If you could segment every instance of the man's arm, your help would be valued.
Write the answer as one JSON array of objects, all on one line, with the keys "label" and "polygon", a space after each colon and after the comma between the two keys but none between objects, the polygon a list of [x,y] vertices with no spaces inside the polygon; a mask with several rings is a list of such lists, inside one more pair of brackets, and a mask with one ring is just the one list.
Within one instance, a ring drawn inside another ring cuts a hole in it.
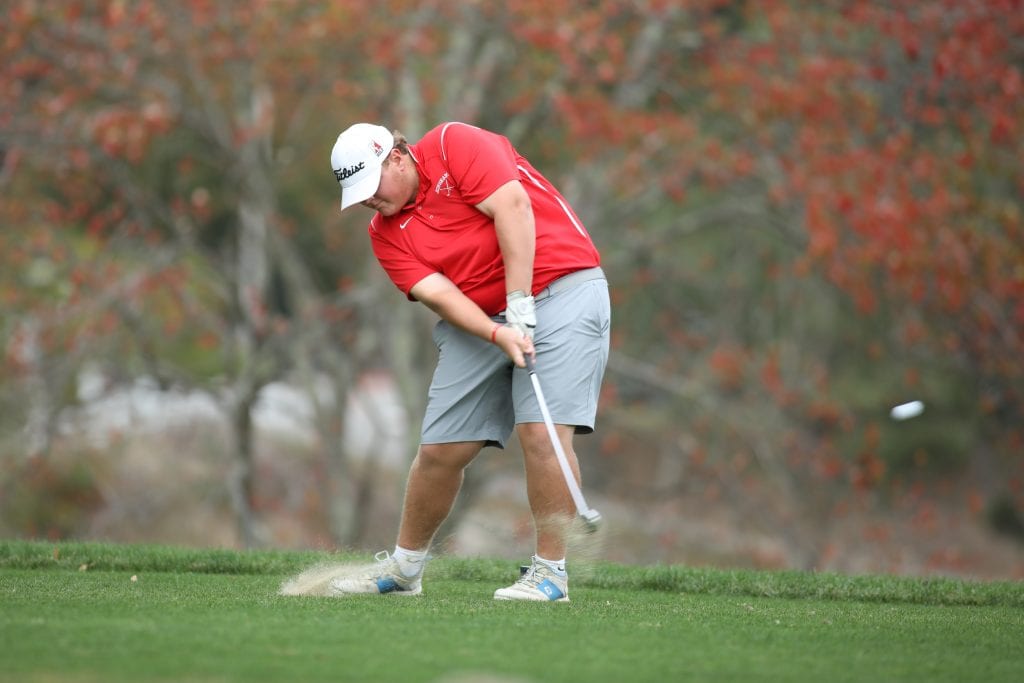
[{"label": "man's arm", "polygon": [[475,207],[494,221],[499,245],[502,254],[505,270],[506,294],[520,289],[527,296],[532,295],[532,284],[535,250],[535,223],[530,199],[525,189],[517,179],[504,184]]},{"label": "man's arm", "polygon": [[532,341],[512,328],[496,324],[478,305],[462,293],[453,282],[440,273],[434,273],[422,279],[410,289],[410,295],[438,314],[442,319],[471,334],[496,344],[520,367],[525,367],[524,354],[534,354]]},{"label": "man's arm", "polygon": [[508,324],[516,329],[523,335],[532,338],[536,327],[535,303],[532,294],[532,282],[536,240],[535,221],[530,200],[520,181],[514,180],[504,184],[475,207],[493,220],[505,270],[506,300],[506,316]]}]

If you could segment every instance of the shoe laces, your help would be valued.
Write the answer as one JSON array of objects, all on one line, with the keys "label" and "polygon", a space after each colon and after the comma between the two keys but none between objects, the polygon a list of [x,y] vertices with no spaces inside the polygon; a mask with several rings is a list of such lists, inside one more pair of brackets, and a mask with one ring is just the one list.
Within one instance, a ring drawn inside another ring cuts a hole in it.
[{"label": "shoe laces", "polygon": [[555,574],[549,570],[544,572],[545,567],[534,561],[524,575],[519,578],[518,583],[534,588],[538,587],[548,577],[541,575],[546,573]]},{"label": "shoe laces", "polygon": [[[382,550],[373,555],[376,563],[373,567],[367,569],[363,574],[363,578],[374,578],[385,572],[393,573],[407,580],[416,578],[407,576],[402,572],[400,562],[386,550]],[[426,566],[427,562],[433,559],[432,555],[428,554],[414,564],[420,564],[421,568]]]},{"label": "shoe laces", "polygon": [[391,569],[389,565],[395,564],[394,568],[397,572],[397,563],[387,550],[378,551],[374,556],[375,564],[359,572],[351,578],[362,579],[373,579],[378,577],[383,573]]}]

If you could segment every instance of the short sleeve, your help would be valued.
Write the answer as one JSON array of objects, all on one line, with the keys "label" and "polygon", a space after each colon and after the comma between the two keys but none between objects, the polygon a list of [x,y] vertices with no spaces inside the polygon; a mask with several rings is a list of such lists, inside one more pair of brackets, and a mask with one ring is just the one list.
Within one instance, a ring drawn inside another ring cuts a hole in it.
[{"label": "short sleeve", "polygon": [[519,177],[516,152],[506,137],[466,124],[454,123],[446,126],[441,135],[441,150],[446,165],[464,201],[474,205],[483,201],[504,184]]},{"label": "short sleeve", "polygon": [[372,221],[369,230],[373,252],[384,270],[392,281],[408,298],[412,299],[410,291],[413,286],[426,277],[438,271],[382,236],[375,228]]}]

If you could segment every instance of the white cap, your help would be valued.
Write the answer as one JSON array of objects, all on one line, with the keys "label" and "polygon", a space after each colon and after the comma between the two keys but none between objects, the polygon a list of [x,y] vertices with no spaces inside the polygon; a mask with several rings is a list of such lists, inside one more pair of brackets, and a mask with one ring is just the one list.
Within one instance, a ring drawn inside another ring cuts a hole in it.
[{"label": "white cap", "polygon": [[382,163],[394,146],[394,137],[388,129],[382,126],[366,123],[358,123],[351,126],[339,135],[332,150],[331,161],[332,169],[342,188],[341,210],[366,200],[373,196],[379,187]]}]

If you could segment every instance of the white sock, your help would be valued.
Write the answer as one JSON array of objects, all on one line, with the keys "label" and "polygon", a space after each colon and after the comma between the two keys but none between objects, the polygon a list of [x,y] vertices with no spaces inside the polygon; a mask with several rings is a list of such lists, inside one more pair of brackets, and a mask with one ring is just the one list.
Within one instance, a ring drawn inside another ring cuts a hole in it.
[{"label": "white sock", "polygon": [[565,566],[565,558],[558,560],[550,560],[543,558],[538,555],[534,555],[534,560],[539,563],[543,564],[552,570],[557,576],[566,576],[567,574]]},{"label": "white sock", "polygon": [[398,562],[400,570],[405,577],[410,578],[414,577],[421,573],[424,565],[428,550],[426,549],[419,551],[406,549],[396,545],[392,557]]}]

